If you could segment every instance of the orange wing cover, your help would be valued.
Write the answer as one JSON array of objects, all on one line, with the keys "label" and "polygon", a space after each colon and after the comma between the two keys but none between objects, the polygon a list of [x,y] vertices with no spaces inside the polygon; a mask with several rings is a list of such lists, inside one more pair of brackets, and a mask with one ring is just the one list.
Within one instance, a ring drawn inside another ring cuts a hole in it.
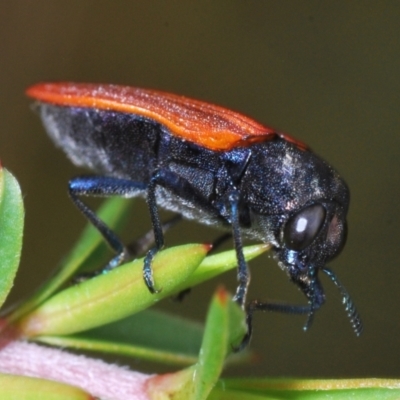
[{"label": "orange wing cover", "polygon": [[62,83],[43,83],[35,85],[26,90],[27,95],[40,101],[63,106],[96,108],[98,109],[118,111],[139,115],[152,119],[167,127],[173,135],[212,150],[221,151],[229,150],[236,147],[248,146],[256,142],[268,141],[277,136],[294,143],[300,148],[305,149],[305,145],[287,135],[279,133],[272,129],[264,126],[245,116],[222,107],[177,95],[158,91],[125,86],[106,84],[94,84]]}]

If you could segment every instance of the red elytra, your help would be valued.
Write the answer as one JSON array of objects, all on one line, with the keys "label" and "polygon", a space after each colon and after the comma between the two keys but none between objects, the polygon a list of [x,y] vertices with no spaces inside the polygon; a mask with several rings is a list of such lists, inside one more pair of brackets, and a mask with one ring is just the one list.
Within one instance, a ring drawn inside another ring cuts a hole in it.
[{"label": "red elytra", "polygon": [[61,82],[62,83],[39,83],[27,89],[26,94],[31,97],[41,101],[63,106],[71,106],[93,108],[137,114],[151,119],[167,127],[173,135],[215,151],[227,151],[237,147],[246,147],[254,143],[268,141],[278,136],[287,141],[293,143],[300,149],[304,150],[308,148],[305,144],[284,133],[277,132],[273,129],[260,124],[248,117],[220,106],[189,98],[159,91],[111,84],[94,84]]}]

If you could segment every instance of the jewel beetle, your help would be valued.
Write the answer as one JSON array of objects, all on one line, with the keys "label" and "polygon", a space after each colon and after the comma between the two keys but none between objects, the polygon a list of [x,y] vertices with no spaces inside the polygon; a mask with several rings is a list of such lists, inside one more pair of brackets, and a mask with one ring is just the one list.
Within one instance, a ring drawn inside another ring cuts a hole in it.
[{"label": "jewel beetle", "polygon": [[[154,256],[165,244],[158,211],[158,206],[176,212],[189,219],[231,230],[238,260],[236,301],[247,310],[250,338],[252,313],[256,310],[272,310],[290,313],[308,314],[305,330],[310,325],[315,311],[325,302],[325,295],[317,273],[324,272],[341,292],[346,310],[355,333],[359,335],[363,331],[362,323],[352,300],[333,272],[325,265],[341,252],[346,239],[346,218],[349,202],[349,189],[344,181],[335,170],[300,141],[256,122],[248,117],[216,105],[164,92],[110,84],[40,83],[27,89],[27,95],[36,100],[36,107],[48,133],[57,146],[61,147],[74,164],[94,170],[97,174],[77,177],[69,181],[69,195],[78,208],[100,232],[116,254],[103,271],[113,269],[128,257],[128,252],[116,234],[108,228],[82,200],[79,196],[143,196],[147,201],[156,243],[146,254],[143,270],[145,283],[152,293],[158,290],[152,276],[151,263]],[[242,237],[249,238],[272,244],[274,256],[279,266],[305,295],[308,304],[304,306],[279,303],[245,302],[251,275],[243,255]]]}]

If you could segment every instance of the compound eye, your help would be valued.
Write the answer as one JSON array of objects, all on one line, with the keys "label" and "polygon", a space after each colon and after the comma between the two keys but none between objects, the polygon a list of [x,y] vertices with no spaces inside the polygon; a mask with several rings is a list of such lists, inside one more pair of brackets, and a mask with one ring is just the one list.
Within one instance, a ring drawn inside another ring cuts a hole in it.
[{"label": "compound eye", "polygon": [[322,227],[325,220],[326,213],[325,209],[322,205],[316,204],[303,209],[295,215],[290,218],[287,222],[284,229],[284,239],[285,243],[289,249],[297,251],[303,250],[313,242]]}]

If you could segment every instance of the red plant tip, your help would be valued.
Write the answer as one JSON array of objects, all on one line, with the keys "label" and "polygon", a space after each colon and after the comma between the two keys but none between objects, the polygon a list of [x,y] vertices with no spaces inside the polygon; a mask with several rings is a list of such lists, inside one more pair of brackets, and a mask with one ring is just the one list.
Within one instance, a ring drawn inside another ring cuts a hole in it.
[{"label": "red plant tip", "polygon": [[213,247],[213,244],[209,244],[211,243],[207,244],[203,244],[204,248],[205,249],[207,253],[211,251]]},{"label": "red plant tip", "polygon": [[3,167],[3,165],[1,159],[0,160],[0,171]]},{"label": "red plant tip", "polygon": [[7,345],[21,337],[21,334],[19,330],[14,326],[9,324],[7,320],[5,319],[1,319],[0,322],[0,350],[7,346]]},{"label": "red plant tip", "polygon": [[223,305],[225,305],[227,302],[229,298],[228,292],[227,291],[223,286],[219,286],[217,289],[216,293],[216,297],[219,302]]}]

